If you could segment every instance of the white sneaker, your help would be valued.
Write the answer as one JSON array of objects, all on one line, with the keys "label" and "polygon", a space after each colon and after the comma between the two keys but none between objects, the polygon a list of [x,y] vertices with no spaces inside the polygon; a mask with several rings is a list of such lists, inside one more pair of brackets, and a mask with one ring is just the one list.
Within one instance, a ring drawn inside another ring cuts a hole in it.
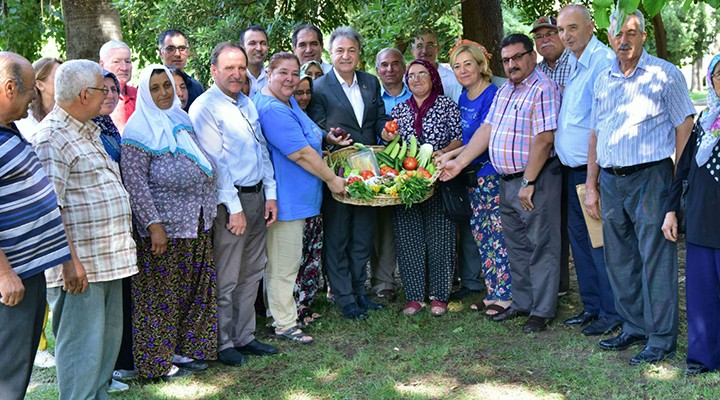
[{"label": "white sneaker", "polygon": [[128,370],[120,369],[118,370],[114,370],[112,376],[113,379],[118,380],[131,380],[136,378],[138,373],[134,370]]},{"label": "white sneaker", "polygon": [[54,368],[56,364],[55,363],[55,359],[53,355],[49,351],[45,350],[37,350],[34,362],[34,366],[40,368]]},{"label": "white sneaker", "polygon": [[109,393],[113,393],[125,391],[129,389],[129,385],[126,384],[113,379],[111,379],[107,392]]}]

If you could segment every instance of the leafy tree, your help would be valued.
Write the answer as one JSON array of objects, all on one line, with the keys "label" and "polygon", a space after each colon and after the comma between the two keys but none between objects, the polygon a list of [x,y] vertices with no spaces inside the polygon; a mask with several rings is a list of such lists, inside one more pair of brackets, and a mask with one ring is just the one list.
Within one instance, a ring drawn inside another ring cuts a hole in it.
[{"label": "leafy tree", "polygon": [[39,0],[0,0],[0,35],[0,49],[14,52],[19,54],[32,61],[39,57],[43,36],[47,34],[45,23],[52,17],[44,18],[45,12],[49,6],[48,2],[44,2]]}]

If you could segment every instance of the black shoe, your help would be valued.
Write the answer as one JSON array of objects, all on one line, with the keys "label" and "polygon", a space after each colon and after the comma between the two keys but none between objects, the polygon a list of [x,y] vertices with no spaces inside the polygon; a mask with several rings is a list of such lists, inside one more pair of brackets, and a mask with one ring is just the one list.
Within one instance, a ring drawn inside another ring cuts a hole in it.
[{"label": "black shoe", "polygon": [[637,365],[643,363],[654,363],[659,362],[667,358],[672,358],[675,354],[675,350],[666,350],[659,348],[650,346],[646,346],[643,350],[634,356],[630,361],[630,365]]},{"label": "black shoe", "polygon": [[384,309],[384,305],[372,301],[365,295],[357,296],[356,299],[357,304],[362,311],[375,310],[380,310]]},{"label": "black shoe", "polygon": [[550,320],[547,318],[536,316],[530,316],[523,327],[523,333],[534,333],[543,331],[547,329],[547,322]]},{"label": "black shoe", "polygon": [[599,343],[599,347],[604,350],[615,350],[617,351],[624,350],[635,344],[640,344],[644,345],[648,342],[645,336],[628,334],[623,331],[616,337],[600,341]]},{"label": "black shoe", "polygon": [[261,342],[254,338],[251,342],[243,346],[238,347],[234,348],[239,352],[243,354],[247,354],[260,356],[277,354],[278,352],[277,348],[271,345],[267,344]]},{"label": "black shoe", "polygon": [[385,289],[377,292],[377,297],[386,300],[390,302],[394,302],[397,298],[397,296],[395,290],[391,289]]},{"label": "black shoe", "polygon": [[580,331],[586,336],[595,336],[608,334],[617,329],[622,327],[622,321],[616,320],[610,320],[605,317],[601,317]]},{"label": "black shoe", "polygon": [[227,365],[234,366],[238,366],[242,365],[246,363],[244,356],[234,348],[228,348],[223,350],[218,353],[218,360],[223,363]]},{"label": "black shoe", "polygon": [[188,378],[194,374],[190,371],[182,368],[178,368],[178,369],[174,374],[170,375],[164,375],[160,377],[161,380],[165,382],[169,382],[178,380],[186,378]]},{"label": "black shoe", "polygon": [[525,312],[516,310],[510,307],[508,307],[506,311],[492,316],[491,319],[494,322],[501,322],[519,317],[529,316],[529,312]]},{"label": "black shoe", "polygon": [[472,290],[468,288],[464,287],[461,287],[460,289],[456,291],[451,293],[449,296],[449,300],[451,301],[460,300],[471,295],[477,295],[483,292],[480,290]]},{"label": "black shoe", "polygon": [[189,371],[195,371],[193,372],[206,370],[209,366],[207,363],[198,360],[194,360],[189,362],[183,363],[173,363],[173,364],[182,369]]},{"label": "black shoe", "polygon": [[705,373],[710,372],[710,371],[704,364],[696,362],[688,362],[687,365],[685,372],[686,375],[691,376],[699,375]]},{"label": "black shoe", "polygon": [[350,303],[342,307],[341,311],[344,318],[353,320],[360,319],[366,319],[367,315],[358,305],[354,303]]},{"label": "black shoe", "polygon": [[592,322],[598,319],[598,315],[583,311],[579,314],[573,317],[566,319],[563,323],[568,326],[582,326]]}]

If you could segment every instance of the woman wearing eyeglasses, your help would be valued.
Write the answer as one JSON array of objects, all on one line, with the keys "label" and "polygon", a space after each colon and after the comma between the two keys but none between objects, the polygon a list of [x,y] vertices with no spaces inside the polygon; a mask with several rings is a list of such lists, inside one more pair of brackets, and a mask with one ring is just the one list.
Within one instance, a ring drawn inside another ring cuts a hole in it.
[{"label": "woman wearing eyeglasses", "polygon": [[215,359],[217,343],[217,318],[216,281],[210,232],[216,212],[215,186],[216,176],[208,157],[198,146],[189,116],[181,108],[181,103],[175,93],[173,78],[166,67],[151,64],[141,72],[136,109],[125,127],[122,145],[121,171],[130,199],[137,236],[139,274],[132,277],[134,362],[138,377],[170,380],[190,375],[192,370],[207,369],[207,364],[196,360]]},{"label": "woman wearing eyeglasses", "polygon": [[[411,209],[396,206],[393,217],[393,225],[397,248],[397,258],[407,303],[403,312],[407,315],[414,315],[425,306],[426,292],[425,277],[429,275],[429,288],[428,293],[431,315],[438,316],[445,314],[451,286],[452,272],[456,251],[456,224],[444,215],[441,196],[438,192],[425,202],[413,205]],[[445,97],[440,77],[435,66],[422,59],[416,59],[409,64],[405,76],[405,81],[412,94],[408,100],[395,106],[390,114],[399,126],[398,134],[407,142],[414,135],[419,145],[426,143],[432,144],[435,151],[450,151],[460,146],[462,137],[461,117],[459,108],[450,98]],[[383,132],[383,140],[392,140],[396,135]]]}]

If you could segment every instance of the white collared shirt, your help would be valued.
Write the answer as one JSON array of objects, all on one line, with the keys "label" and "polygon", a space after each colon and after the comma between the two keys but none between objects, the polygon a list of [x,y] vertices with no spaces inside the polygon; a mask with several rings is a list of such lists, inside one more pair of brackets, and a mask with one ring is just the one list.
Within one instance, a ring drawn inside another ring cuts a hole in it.
[{"label": "white collared shirt", "polygon": [[364,108],[364,103],[358,82],[356,73],[354,73],[352,83],[349,87],[345,80],[341,77],[336,69],[332,69],[352,107],[359,126],[362,127]]},{"label": "white collared shirt", "polygon": [[250,99],[254,98],[255,94],[261,90],[261,89],[267,85],[267,77],[264,65],[260,71],[259,77],[255,77],[248,69],[247,72],[247,76],[250,81],[250,86],[249,97]]},{"label": "white collared shirt", "polygon": [[261,129],[256,108],[250,99],[240,92],[235,100],[224,93],[214,84],[210,89],[197,98],[191,107],[189,114],[200,145],[210,157],[217,172],[217,190],[218,204],[226,205],[229,215],[243,211],[236,186],[254,186],[262,180],[266,200],[276,199],[276,185],[273,167],[269,157],[266,140]]}]

